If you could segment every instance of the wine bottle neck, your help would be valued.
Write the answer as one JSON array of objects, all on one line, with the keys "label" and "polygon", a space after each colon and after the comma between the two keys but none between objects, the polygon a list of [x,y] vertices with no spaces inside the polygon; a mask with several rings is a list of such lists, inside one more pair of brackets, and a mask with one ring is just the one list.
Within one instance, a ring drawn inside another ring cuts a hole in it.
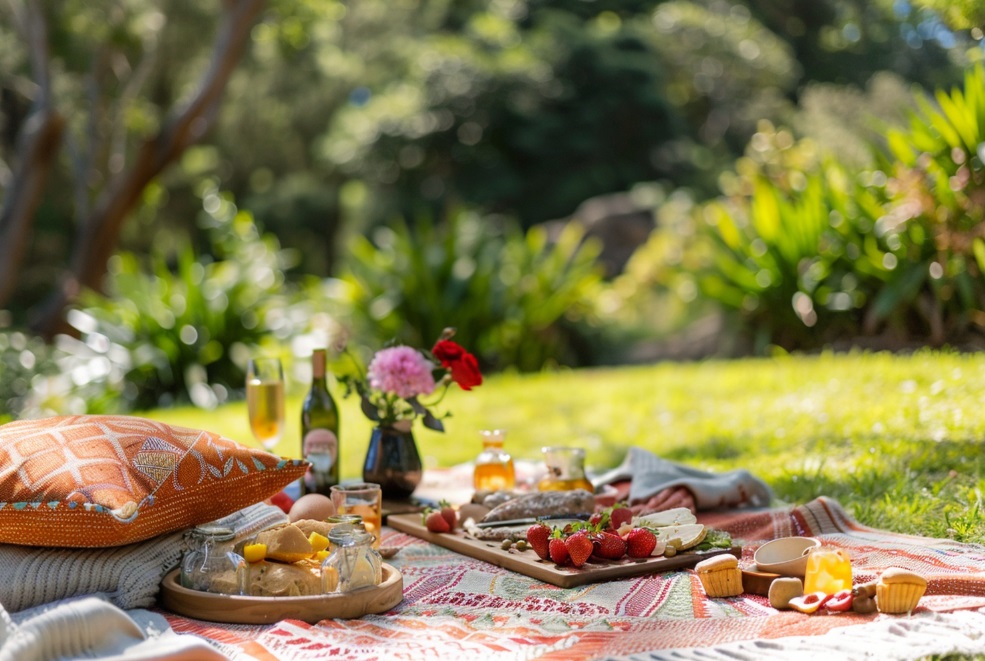
[{"label": "wine bottle neck", "polygon": [[326,374],[326,351],[320,349],[314,351],[312,355],[312,376],[313,382],[324,381]]}]

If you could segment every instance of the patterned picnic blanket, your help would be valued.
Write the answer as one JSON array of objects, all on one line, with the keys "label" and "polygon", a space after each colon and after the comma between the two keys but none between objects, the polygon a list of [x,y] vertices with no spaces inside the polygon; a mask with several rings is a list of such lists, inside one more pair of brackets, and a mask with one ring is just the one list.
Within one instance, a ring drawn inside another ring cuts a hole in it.
[{"label": "patterned picnic blanket", "polygon": [[569,660],[626,657],[638,659],[704,657],[743,658],[728,646],[742,647],[750,659],[771,650],[782,655],[807,641],[814,645],[856,645],[855,638],[835,635],[843,630],[877,642],[880,658],[915,658],[924,654],[957,651],[963,642],[985,637],[985,605],[985,547],[890,533],[860,526],[833,500],[820,498],[802,506],[701,515],[702,522],[727,531],[744,546],[741,566],[751,566],[753,551],[764,541],[788,535],[818,536],[827,545],[844,548],[850,553],[857,582],[871,580],[885,567],[898,566],[917,571],[928,578],[928,591],[913,616],[840,614],[810,615],[772,610],[765,598],[748,594],[726,599],[707,599],[694,573],[684,570],[564,589],[458,554],[396,531],[384,529],[384,545],[402,548],[390,562],[404,575],[404,601],[387,613],[350,620],[326,620],[312,626],[295,620],[260,626],[216,624],[164,613],[176,633],[193,633],[206,639],[231,658],[271,660],[324,658],[377,659],[465,658]]}]

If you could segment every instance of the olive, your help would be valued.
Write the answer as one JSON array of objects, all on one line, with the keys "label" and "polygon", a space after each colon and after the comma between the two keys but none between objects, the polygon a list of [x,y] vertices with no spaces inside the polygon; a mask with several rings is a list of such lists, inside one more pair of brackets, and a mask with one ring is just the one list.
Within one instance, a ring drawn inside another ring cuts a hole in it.
[{"label": "olive", "polygon": [[677,553],[677,548],[669,544],[665,547],[664,556],[667,557],[674,557]]},{"label": "olive", "polygon": [[501,549],[505,551],[509,551],[513,544],[512,540],[508,539],[506,539],[501,542]]}]

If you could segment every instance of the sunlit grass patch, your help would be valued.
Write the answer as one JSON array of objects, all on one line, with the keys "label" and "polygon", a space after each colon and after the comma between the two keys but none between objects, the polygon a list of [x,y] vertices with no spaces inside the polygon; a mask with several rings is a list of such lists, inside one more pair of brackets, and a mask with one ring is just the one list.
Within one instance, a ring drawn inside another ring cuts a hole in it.
[{"label": "sunlit grass patch", "polygon": [[[416,440],[428,466],[448,466],[474,459],[480,448],[479,430],[492,427],[508,429],[507,448],[517,459],[539,460],[542,445],[565,444],[586,447],[589,466],[606,469],[619,463],[630,446],[641,446],[669,459],[707,470],[749,469],[770,484],[780,502],[801,503],[823,494],[838,500],[865,525],[909,533],[985,543],[985,524],[981,495],[985,487],[985,406],[985,355],[926,351],[908,356],[863,353],[643,366],[521,375],[490,375],[482,386],[468,393],[453,389],[437,409],[450,412],[444,435],[415,426]],[[218,430],[251,443],[243,404],[233,404],[211,413],[186,409],[152,412],[156,418]],[[342,400],[342,476],[358,476],[371,429],[354,400]],[[298,456],[299,399],[288,401],[290,425],[278,449],[283,454]]]}]

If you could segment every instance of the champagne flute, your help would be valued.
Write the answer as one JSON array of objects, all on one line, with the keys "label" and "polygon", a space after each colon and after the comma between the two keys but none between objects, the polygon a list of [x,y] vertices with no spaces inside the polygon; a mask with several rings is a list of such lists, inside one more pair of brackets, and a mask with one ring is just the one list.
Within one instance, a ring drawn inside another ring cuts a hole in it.
[{"label": "champagne flute", "polygon": [[259,357],[249,360],[246,381],[246,390],[249,419],[252,433],[265,449],[272,451],[279,441],[284,429],[284,381],[282,364],[278,358]]}]

